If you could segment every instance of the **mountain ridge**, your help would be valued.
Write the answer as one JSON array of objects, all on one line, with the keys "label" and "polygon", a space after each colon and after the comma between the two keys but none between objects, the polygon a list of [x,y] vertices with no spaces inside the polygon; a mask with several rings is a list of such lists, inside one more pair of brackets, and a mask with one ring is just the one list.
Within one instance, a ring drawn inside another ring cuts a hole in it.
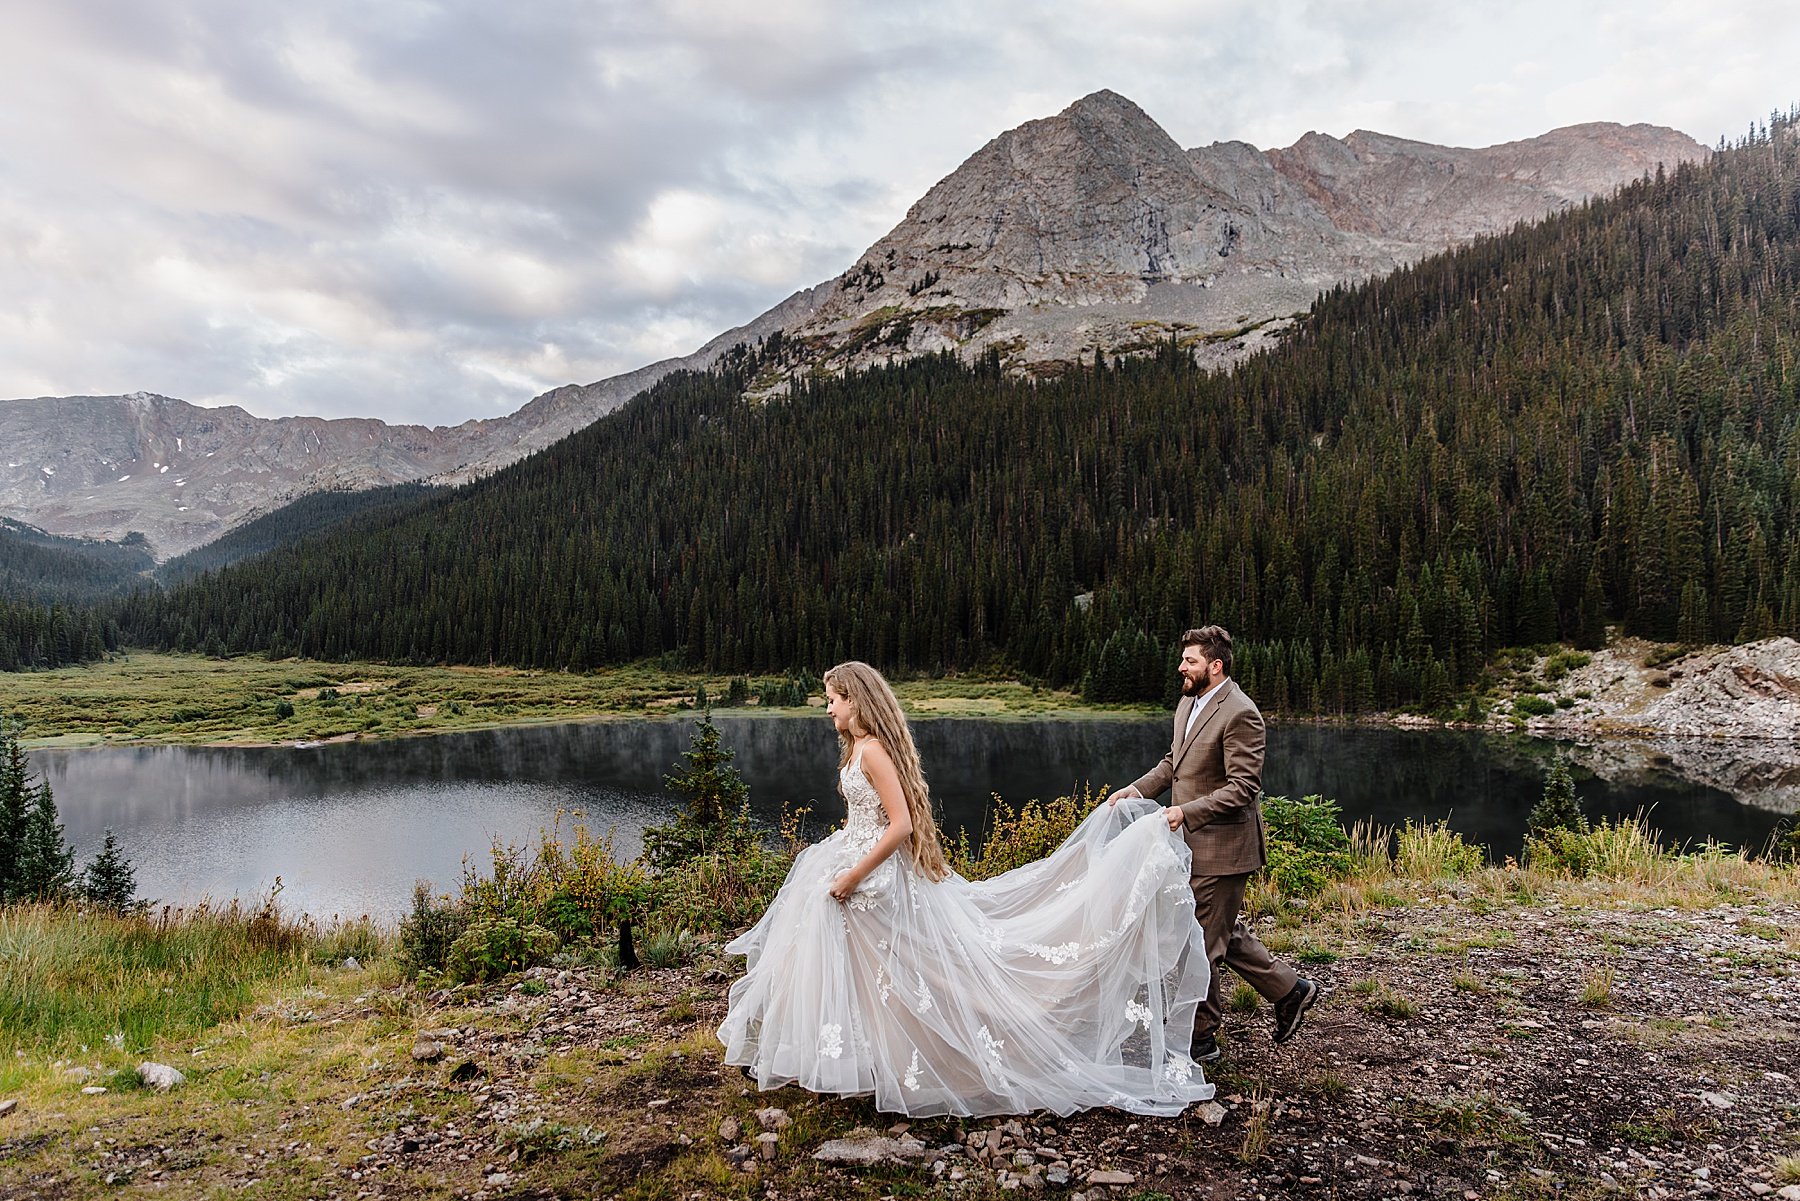
[{"label": "mountain ridge", "polygon": [[1381,275],[1439,250],[1610,191],[1659,163],[1704,158],[1710,151],[1685,135],[1655,126],[1591,123],[1478,150],[1444,147],[1358,129],[1342,140],[1311,131],[1289,147],[1264,151],[1238,141],[1185,150],[1134,102],[1104,89],[994,137],[915,202],[897,225],[837,277],[801,291],[692,352],[598,381],[551,388],[508,415],[447,426],[389,425],[372,418],[254,417],[235,405],[208,409],[152,394],[0,401],[0,511],[60,534],[113,538],[141,529],[166,559],[311,491],[412,481],[462,483],[535,452],[611,411],[676,369],[711,367],[728,348],[783,332],[782,350],[749,385],[753,394],[781,393],[792,379],[945,350],[970,358],[992,353],[1015,374],[1054,375],[1098,353],[1130,355],[1171,340],[1208,366],[1232,363],[1269,344],[1328,287]]}]

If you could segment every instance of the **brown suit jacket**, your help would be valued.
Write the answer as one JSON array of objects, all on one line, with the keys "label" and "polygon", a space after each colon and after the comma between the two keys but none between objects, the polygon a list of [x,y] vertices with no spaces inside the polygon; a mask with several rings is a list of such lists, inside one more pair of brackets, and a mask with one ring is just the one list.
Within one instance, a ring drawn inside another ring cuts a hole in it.
[{"label": "brown suit jacket", "polygon": [[1192,852],[1192,874],[1196,877],[1237,875],[1254,871],[1266,863],[1266,833],[1259,800],[1266,738],[1264,721],[1257,707],[1229,677],[1207,704],[1190,735],[1183,737],[1194,698],[1184,696],[1175,708],[1171,752],[1132,785],[1147,798],[1172,789],[1170,803],[1184,811],[1185,838]]}]

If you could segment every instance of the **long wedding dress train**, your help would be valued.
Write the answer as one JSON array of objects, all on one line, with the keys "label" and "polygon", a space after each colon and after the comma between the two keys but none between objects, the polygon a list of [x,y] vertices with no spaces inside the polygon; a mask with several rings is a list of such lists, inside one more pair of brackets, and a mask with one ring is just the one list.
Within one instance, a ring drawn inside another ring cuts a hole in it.
[{"label": "long wedding dress train", "polygon": [[1153,802],[1136,798],[1098,807],[1051,856],[978,883],[953,874],[935,883],[917,873],[904,846],[882,863],[844,903],[828,896],[830,884],[864,855],[887,825],[880,799],[860,768],[860,756],[840,773],[848,820],[843,828],[800,854],[764,918],[725,949],[748,958],[747,973],[730,989],[728,1013],[718,1033],[728,1064],[746,1066],[763,1090],[794,1082],[819,1094],[873,1095],[880,1110],[911,1116],[1052,1112],[1107,1106],[1144,1114],[1171,1115],[1214,1093],[1187,1051],[1197,1005],[1208,989],[1209,970],[1189,884],[1190,852]]}]

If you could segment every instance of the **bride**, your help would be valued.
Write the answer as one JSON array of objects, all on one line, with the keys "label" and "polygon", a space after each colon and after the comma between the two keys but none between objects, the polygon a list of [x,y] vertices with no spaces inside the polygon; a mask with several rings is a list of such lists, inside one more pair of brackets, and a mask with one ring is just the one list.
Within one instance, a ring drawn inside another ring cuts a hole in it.
[{"label": "bride", "polygon": [[829,713],[841,741],[840,788],[848,810],[845,827],[800,854],[762,920],[726,948],[748,959],[746,974],[730,989],[728,1013],[718,1033],[727,1063],[744,1067],[763,1090],[794,1083],[818,1093],[873,1096],[880,1110],[911,1116],[1004,1114],[1108,1106],[1143,1114],[1172,1115],[1214,1092],[1187,1053],[1197,1005],[1207,992],[1209,968],[1188,882],[1189,850],[1151,801],[1134,799],[1097,807],[1049,857],[987,881],[968,881],[948,870],[914,742],[898,702],[883,676],[866,664],[850,661],[824,674]]}]

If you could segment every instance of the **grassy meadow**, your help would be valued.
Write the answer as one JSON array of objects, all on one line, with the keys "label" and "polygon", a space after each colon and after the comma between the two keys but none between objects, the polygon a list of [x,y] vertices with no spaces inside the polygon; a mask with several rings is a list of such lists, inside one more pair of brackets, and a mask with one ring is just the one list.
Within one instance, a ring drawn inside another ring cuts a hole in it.
[{"label": "grassy meadow", "polygon": [[[491,667],[417,667],[239,657],[220,660],[199,655],[132,652],[105,663],[37,672],[0,673],[0,715],[22,722],[26,745],[183,744],[261,744],[332,739],[392,737],[507,725],[666,714],[692,702],[702,684],[720,711],[731,678],[672,671],[646,663],[580,674]],[[896,689],[914,716],[1033,717],[1078,710],[1098,714],[1115,711],[1085,704],[1076,694],[1039,689],[1012,681],[947,678],[902,682]],[[764,681],[752,676],[747,682],[753,697]],[[803,714],[807,709],[767,710]]]}]

